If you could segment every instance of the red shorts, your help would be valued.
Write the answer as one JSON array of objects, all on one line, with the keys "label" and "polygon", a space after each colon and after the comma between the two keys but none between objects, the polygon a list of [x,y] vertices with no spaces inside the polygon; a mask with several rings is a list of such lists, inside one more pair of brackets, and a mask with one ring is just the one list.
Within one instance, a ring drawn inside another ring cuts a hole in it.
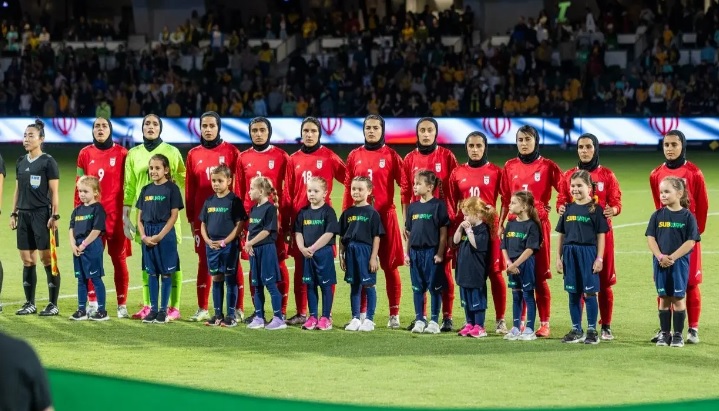
[{"label": "red shorts", "polygon": [[384,271],[391,271],[403,265],[405,261],[403,257],[404,253],[399,223],[395,207],[394,206],[384,213],[380,213],[382,223],[386,234],[380,238],[380,242],[378,255],[380,260],[380,265]]},{"label": "red shorts", "polygon": [[125,254],[126,258],[132,256],[132,241],[125,237],[122,223],[121,219],[116,222],[106,220],[106,231],[103,237],[103,241],[106,245],[109,257],[113,255],[113,249],[120,246],[121,244],[124,245]]}]

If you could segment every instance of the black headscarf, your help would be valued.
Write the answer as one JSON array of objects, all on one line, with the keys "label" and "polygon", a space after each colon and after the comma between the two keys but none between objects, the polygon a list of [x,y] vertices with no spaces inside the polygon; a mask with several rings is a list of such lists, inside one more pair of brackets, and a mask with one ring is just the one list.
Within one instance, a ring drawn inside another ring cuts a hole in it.
[{"label": "black headscarf", "polygon": [[589,162],[585,163],[580,160],[578,163],[578,168],[584,170],[591,172],[596,169],[599,165],[599,145],[598,140],[596,136],[590,133],[584,133],[578,138],[577,143],[582,139],[590,139],[594,147],[594,153],[592,158]]},{"label": "black headscarf", "polygon": [[148,114],[143,118],[142,122],[143,126],[145,121],[149,116],[155,116],[158,120],[160,130],[157,138],[153,140],[148,139],[143,135],[143,144],[147,150],[147,151],[151,152],[160,145],[163,141],[161,136],[163,125],[161,118],[157,115],[153,114]]},{"label": "black headscarf", "polygon": [[303,141],[301,151],[305,153],[310,154],[318,150],[321,146],[322,127],[318,119],[314,117],[306,117],[301,124],[301,134],[305,123],[312,123],[316,125],[318,129],[318,139],[316,144],[310,147],[306,146]]},{"label": "black headscarf", "polygon": [[[252,142],[252,147],[257,151],[264,151],[269,147],[272,135],[272,127],[270,122],[267,118],[259,116],[254,118],[250,121],[249,125],[250,131],[253,124],[261,122],[265,123],[268,129],[268,136],[267,140],[264,144],[258,145]],[[251,136],[251,130],[250,133]]]},{"label": "black headscarf", "polygon": [[686,138],[682,131],[676,130],[671,130],[664,136],[674,136],[679,137],[682,147],[680,155],[677,159],[673,160],[666,160],[665,165],[670,169],[674,169],[678,168],[682,166],[686,163]]},{"label": "black headscarf", "polygon": [[211,149],[216,147],[220,145],[222,141],[220,134],[221,128],[221,119],[219,114],[213,111],[209,111],[202,114],[200,118],[200,123],[204,117],[211,117],[215,118],[217,126],[217,135],[215,139],[211,141],[206,141],[201,135],[200,141],[201,145],[206,148]]},{"label": "black headscarf", "polygon": [[103,117],[98,117],[93,123],[93,129],[94,131],[94,126],[97,119],[103,119],[107,121],[109,130],[109,135],[105,141],[101,143],[95,138],[93,132],[93,143],[95,147],[101,150],[106,150],[112,148],[114,143],[113,144],[112,132],[113,134],[112,124],[110,120]]},{"label": "black headscarf", "polygon": [[385,120],[379,115],[372,114],[367,116],[366,116],[363,122],[363,133],[365,128],[367,120],[379,120],[382,131],[381,132],[381,136],[379,141],[375,143],[369,143],[365,137],[364,148],[370,151],[374,151],[379,149],[385,145]]},{"label": "black headscarf", "polygon": [[[428,117],[423,117],[417,122],[416,129],[417,142],[416,143],[418,151],[422,154],[426,155],[431,153],[435,151],[437,147],[438,127],[438,123],[434,118]],[[435,129],[435,135],[434,142],[428,146],[424,146],[420,144],[418,132],[420,123],[427,121],[434,123]]]},{"label": "black headscarf", "polygon": [[488,163],[488,156],[487,149],[488,151],[487,142],[487,138],[485,134],[479,131],[474,131],[469,133],[465,140],[465,148],[467,144],[470,137],[479,137],[483,140],[485,148],[483,154],[482,158],[480,160],[476,160],[468,159],[468,163],[469,167],[476,168],[484,166]]},{"label": "black headscarf", "polygon": [[522,163],[526,164],[530,164],[535,161],[540,157],[539,148],[538,134],[537,130],[533,127],[528,125],[524,125],[518,130],[517,134],[522,133],[530,136],[534,139],[535,143],[534,150],[530,154],[524,155],[518,152],[518,157]]}]

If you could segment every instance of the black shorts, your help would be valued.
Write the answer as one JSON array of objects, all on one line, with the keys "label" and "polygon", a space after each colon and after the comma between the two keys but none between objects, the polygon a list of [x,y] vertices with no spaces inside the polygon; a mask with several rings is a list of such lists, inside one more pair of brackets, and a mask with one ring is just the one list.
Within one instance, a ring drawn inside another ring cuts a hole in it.
[{"label": "black shorts", "polygon": [[17,221],[17,246],[18,250],[50,250],[50,234],[47,225],[50,218],[50,210],[45,208],[28,211],[19,210]]}]

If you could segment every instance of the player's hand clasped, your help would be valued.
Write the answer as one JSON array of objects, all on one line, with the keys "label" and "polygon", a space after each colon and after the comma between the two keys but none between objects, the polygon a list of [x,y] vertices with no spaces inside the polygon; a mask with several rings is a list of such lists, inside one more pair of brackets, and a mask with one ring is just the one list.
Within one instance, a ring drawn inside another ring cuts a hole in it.
[{"label": "player's hand clasped", "polygon": [[133,240],[135,236],[136,231],[136,227],[132,223],[130,219],[130,215],[131,207],[129,206],[123,206],[123,215],[122,219],[123,223],[123,230],[124,234],[128,239]]}]

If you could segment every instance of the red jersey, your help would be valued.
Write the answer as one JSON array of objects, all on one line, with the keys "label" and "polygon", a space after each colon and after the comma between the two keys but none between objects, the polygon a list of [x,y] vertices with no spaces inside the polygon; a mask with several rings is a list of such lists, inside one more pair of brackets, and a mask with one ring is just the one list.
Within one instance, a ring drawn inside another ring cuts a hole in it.
[{"label": "red jersey", "polygon": [[561,168],[554,162],[541,156],[530,164],[525,164],[518,158],[511,159],[506,162],[502,174],[500,190],[502,201],[502,209],[508,208],[512,194],[517,191],[527,190],[531,192],[535,198],[535,207],[539,214],[540,218],[546,217],[548,212],[544,207],[550,205],[552,194],[552,188],[559,192],[562,175]]},{"label": "red jersey", "polygon": [[448,191],[448,196],[452,204],[458,205],[460,201],[470,197],[478,197],[487,204],[496,208],[497,201],[500,196],[500,190],[501,168],[492,163],[488,163],[480,167],[475,168],[465,164],[459,166],[452,171],[449,178]]},{"label": "red jersey", "polygon": [[240,193],[240,178],[237,177],[240,152],[235,146],[227,142],[223,142],[216,147],[210,149],[200,145],[193,148],[189,151],[186,161],[185,206],[186,215],[189,222],[196,222],[198,218],[205,201],[214,194],[211,182],[211,173],[214,168],[221,164],[227,165],[233,173],[233,182],[229,189],[236,194]]},{"label": "red jersey", "polygon": [[[622,204],[621,203],[621,191],[618,180],[613,172],[609,169],[600,165],[594,170],[590,172],[592,182],[596,184],[595,195],[597,198],[597,205],[603,209],[605,208],[607,204],[611,207],[615,207],[617,211],[617,215],[621,213]],[[566,171],[563,175],[560,184],[556,204],[557,210],[561,206],[574,201],[570,189],[571,177],[574,172],[578,171],[579,167],[575,167]],[[611,218],[607,221],[611,224]]]},{"label": "red jersey", "polygon": [[690,212],[696,217],[700,234],[705,230],[709,206],[708,195],[705,180],[702,171],[693,163],[686,161],[685,164],[675,169],[670,169],[664,164],[660,165],[651,172],[650,177],[650,185],[656,210],[662,207],[659,194],[659,185],[663,178],[670,176],[678,177],[685,180],[688,191],[688,196],[690,201],[689,208]]},{"label": "red jersey", "polygon": [[351,196],[351,182],[354,177],[363,176],[370,178],[373,184],[372,196],[373,206],[380,214],[384,214],[394,208],[395,184],[400,185],[402,178],[402,159],[394,149],[386,145],[376,150],[368,150],[363,146],[352,150],[347,158],[347,168],[344,183],[343,209],[349,208],[353,203]]},{"label": "red jersey", "polygon": [[344,183],[346,171],[346,166],[339,156],[330,149],[322,145],[318,150],[309,154],[305,153],[300,150],[292,154],[289,158],[285,180],[286,198],[290,199],[292,210],[292,217],[296,216],[302,207],[308,205],[306,183],[312,177],[321,177],[327,181],[327,203],[331,206],[331,195],[333,187],[333,178],[342,183]]},{"label": "red jersey", "polygon": [[428,170],[434,172],[441,181],[441,186],[435,189],[434,196],[445,201],[451,221],[454,218],[456,205],[450,203],[447,192],[449,185],[449,179],[452,172],[458,165],[456,158],[452,152],[444,147],[438,146],[436,150],[429,154],[422,154],[416,149],[407,154],[404,160],[403,169],[401,191],[401,200],[403,205],[419,200],[419,196],[414,196],[413,189],[414,176],[416,172],[423,170]]},{"label": "red jersey", "polygon": [[[77,178],[86,175],[98,177],[100,181],[101,198],[100,202],[106,212],[106,229],[108,237],[114,233],[114,229],[122,220],[125,162],[128,151],[122,145],[114,144],[111,148],[104,150],[99,149],[93,145],[88,145],[80,150],[77,161]],[[74,204],[76,208],[80,203],[77,188],[75,187]]]},{"label": "red jersey", "polygon": [[244,206],[248,213],[252,206],[252,201],[249,196],[249,191],[252,178],[259,176],[263,176],[268,178],[277,192],[278,200],[277,204],[281,219],[279,224],[283,227],[288,227],[291,210],[288,210],[289,201],[285,198],[286,192],[284,185],[284,179],[286,175],[286,170],[289,160],[289,156],[284,150],[272,145],[264,151],[258,152],[252,147],[240,153],[240,160],[238,166],[238,180],[240,180],[240,191],[239,196],[244,199]]}]

